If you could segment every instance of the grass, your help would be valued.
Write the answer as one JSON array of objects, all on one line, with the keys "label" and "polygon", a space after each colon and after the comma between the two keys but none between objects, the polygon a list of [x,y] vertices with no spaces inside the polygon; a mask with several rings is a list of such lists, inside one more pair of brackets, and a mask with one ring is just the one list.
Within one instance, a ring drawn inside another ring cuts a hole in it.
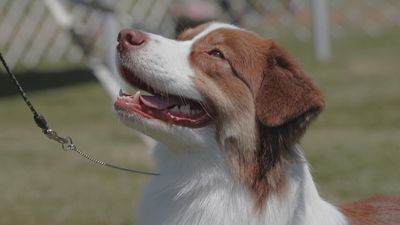
[{"label": "grass", "polygon": [[[356,33],[333,43],[334,57],[329,64],[319,64],[312,58],[311,43],[298,41],[289,37],[280,38],[278,41],[297,57],[304,67],[319,84],[326,95],[328,103],[326,110],[312,126],[301,143],[311,165],[322,196],[337,203],[359,199],[377,193],[400,195],[399,165],[400,153],[400,76],[398,59],[400,58],[400,31],[394,30],[379,38],[373,39]],[[147,177],[119,172],[93,165],[73,153],[63,152],[58,144],[47,140],[34,125],[30,114],[18,96],[7,94],[0,98],[0,224],[8,225],[15,224],[33,225],[44,224],[60,225],[67,224],[135,224],[134,212]],[[111,103],[105,93],[97,83],[88,81],[78,85],[60,86],[55,89],[36,90],[28,93],[35,105],[47,118],[50,126],[61,134],[72,136],[79,147],[103,159],[122,165],[139,168],[151,168],[151,162],[143,145],[134,133],[118,123],[111,109]],[[9,82],[4,79],[0,84],[0,89],[9,89]],[[77,72],[70,77],[88,76]]]},{"label": "grass", "polygon": [[[314,169],[314,175],[319,184],[322,195],[337,202],[342,202],[346,200],[355,200],[375,193],[400,194],[400,182],[397,172],[399,167],[396,162],[400,157],[400,79],[399,66],[397,62],[398,54],[394,46],[400,46],[399,35],[398,31],[393,31],[378,39],[372,39],[359,34],[354,34],[350,38],[334,42],[334,57],[331,63],[324,65],[314,64],[310,57],[303,57],[306,67],[314,76],[327,96],[328,106],[317,122],[309,131],[303,142],[303,146]],[[304,51],[307,56],[306,46],[291,46],[299,57]]]},{"label": "grass", "polygon": [[[147,177],[114,171],[91,164],[74,153],[63,152],[58,144],[50,141],[44,137],[33,123],[31,115],[18,97],[18,96],[1,99],[0,116],[1,114],[0,153],[0,224],[133,224],[133,211],[138,201],[138,197]],[[135,168],[149,168],[149,159],[142,144],[132,131],[118,123],[111,110],[111,102],[96,82],[79,85],[31,93],[32,100],[40,112],[46,116],[50,126],[62,135],[70,135],[81,149],[95,154],[98,158]]]},{"label": "grass", "polygon": [[372,39],[359,34],[354,34],[347,39],[340,40],[333,43],[334,56],[330,64],[320,65],[316,64],[310,56],[308,44],[302,45],[295,45],[290,40],[287,44],[302,61],[305,67],[319,83],[327,98],[328,105],[325,111],[309,131],[302,143],[314,171],[315,176],[323,196],[336,202],[355,200],[375,193],[400,194],[400,180],[398,174],[399,165],[396,163],[400,158],[400,75],[398,61],[399,54],[396,48],[400,46],[400,32],[393,31],[378,39]]}]

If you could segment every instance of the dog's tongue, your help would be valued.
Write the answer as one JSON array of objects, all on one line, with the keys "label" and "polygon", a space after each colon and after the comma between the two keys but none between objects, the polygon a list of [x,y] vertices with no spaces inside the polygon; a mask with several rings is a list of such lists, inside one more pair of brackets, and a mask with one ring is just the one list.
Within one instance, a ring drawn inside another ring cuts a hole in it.
[{"label": "dog's tongue", "polygon": [[148,107],[155,109],[162,110],[166,109],[179,104],[179,102],[177,98],[173,97],[166,97],[157,95],[155,96],[139,96],[139,101]]}]

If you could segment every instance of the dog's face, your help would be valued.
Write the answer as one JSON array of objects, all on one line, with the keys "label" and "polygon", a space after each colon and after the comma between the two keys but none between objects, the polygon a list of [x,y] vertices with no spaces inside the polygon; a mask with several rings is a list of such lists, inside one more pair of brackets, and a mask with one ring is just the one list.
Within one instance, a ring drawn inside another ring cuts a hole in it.
[{"label": "dog's face", "polygon": [[[321,93],[287,53],[272,40],[264,39],[253,33],[230,25],[218,23],[209,23],[184,31],[175,41],[156,35],[133,30],[124,30],[120,32],[117,58],[118,66],[124,79],[134,87],[150,92],[151,96],[128,95],[121,93],[115,104],[115,108],[123,122],[167,144],[195,146],[208,148],[215,143],[223,151],[240,179],[246,182],[256,191],[266,185],[272,187],[274,182],[281,183],[281,177],[276,181],[269,180],[267,173],[272,170],[279,170],[293,146],[301,136],[309,123],[322,109],[324,101]],[[266,193],[257,193],[259,199]]]}]

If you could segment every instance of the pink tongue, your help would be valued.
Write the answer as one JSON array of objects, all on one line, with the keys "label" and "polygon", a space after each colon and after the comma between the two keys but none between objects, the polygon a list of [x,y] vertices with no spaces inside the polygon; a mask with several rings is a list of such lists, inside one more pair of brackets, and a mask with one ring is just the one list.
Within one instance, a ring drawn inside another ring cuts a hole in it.
[{"label": "pink tongue", "polygon": [[156,109],[161,110],[171,107],[180,103],[177,98],[172,97],[154,96],[139,96],[139,101],[141,102],[148,107]]}]

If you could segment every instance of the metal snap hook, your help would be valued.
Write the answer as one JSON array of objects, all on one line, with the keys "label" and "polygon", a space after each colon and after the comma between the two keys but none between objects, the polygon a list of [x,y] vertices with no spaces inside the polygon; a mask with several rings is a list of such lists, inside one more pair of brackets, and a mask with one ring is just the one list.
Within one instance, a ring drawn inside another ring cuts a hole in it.
[{"label": "metal snap hook", "polygon": [[64,138],[68,141],[66,143],[62,143],[62,149],[65,151],[76,151],[76,146],[74,145],[71,137],[68,137]]}]

